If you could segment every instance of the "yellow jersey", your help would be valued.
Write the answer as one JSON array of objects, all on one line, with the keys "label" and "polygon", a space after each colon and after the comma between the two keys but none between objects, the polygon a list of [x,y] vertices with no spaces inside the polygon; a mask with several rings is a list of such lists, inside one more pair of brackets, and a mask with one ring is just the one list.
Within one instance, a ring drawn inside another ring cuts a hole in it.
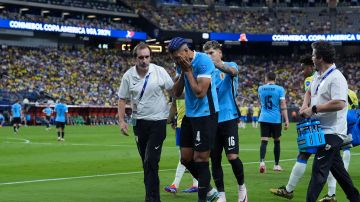
[{"label": "yellow jersey", "polygon": [[176,99],[176,103],[177,115],[177,123],[176,127],[178,128],[182,128],[181,127],[182,120],[185,114],[185,100],[183,99]]},{"label": "yellow jersey", "polygon": [[240,110],[241,116],[247,116],[248,112],[248,107],[240,107]]},{"label": "yellow jersey", "polygon": [[357,96],[355,92],[349,89],[348,90],[348,109],[356,109],[360,106],[358,106],[359,101]]},{"label": "yellow jersey", "polygon": [[308,77],[307,77],[304,82],[304,86],[305,92],[309,90],[311,85],[311,83],[313,80],[314,76],[313,75]]},{"label": "yellow jersey", "polygon": [[259,107],[255,107],[254,105],[253,110],[253,115],[254,117],[258,117],[259,116],[260,108]]}]

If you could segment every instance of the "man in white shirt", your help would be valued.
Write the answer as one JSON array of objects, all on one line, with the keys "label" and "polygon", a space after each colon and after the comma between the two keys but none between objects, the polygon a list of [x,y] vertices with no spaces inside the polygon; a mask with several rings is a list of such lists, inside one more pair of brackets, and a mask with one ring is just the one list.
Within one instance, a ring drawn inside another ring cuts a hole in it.
[{"label": "man in white shirt", "polygon": [[300,110],[300,114],[304,117],[313,117],[320,121],[322,130],[325,134],[326,145],[318,148],[317,152],[314,158],[312,174],[307,193],[307,202],[315,202],[317,199],[326,181],[330,170],[344,191],[350,202],[360,202],[359,191],[355,188],[349,175],[345,169],[340,154],[340,149],[347,132],[347,92],[348,86],[345,78],[340,71],[336,69],[334,62],[335,54],[335,49],[329,42],[319,41],[312,44],[313,53],[312,58],[317,72],[314,77],[310,90],[306,92],[303,104]]},{"label": "man in white shirt", "polygon": [[122,79],[118,94],[119,98],[118,104],[119,122],[120,130],[124,135],[128,135],[128,124],[124,121],[126,100],[131,100],[132,110],[133,128],[138,149],[142,160],[144,172],[144,181],[146,192],[145,202],[160,202],[159,183],[160,185],[158,173],[159,168],[158,164],[160,160],[162,147],[163,142],[166,136],[166,124],[169,113],[169,109],[167,105],[166,97],[163,91],[172,89],[173,85],[173,81],[164,68],[151,63],[151,51],[148,45],[144,43],[139,43],[134,49],[133,53],[136,59],[136,65],[130,68],[124,75]]}]

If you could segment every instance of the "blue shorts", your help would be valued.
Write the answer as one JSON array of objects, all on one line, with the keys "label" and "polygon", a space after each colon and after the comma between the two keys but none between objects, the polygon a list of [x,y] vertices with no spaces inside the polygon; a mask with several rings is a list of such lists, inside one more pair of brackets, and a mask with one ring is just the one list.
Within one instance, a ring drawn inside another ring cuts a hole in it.
[{"label": "blue shorts", "polygon": [[312,154],[316,154],[317,152],[317,148],[311,148],[309,149],[304,149],[300,150],[300,152],[304,152]]},{"label": "blue shorts", "polygon": [[246,122],[247,120],[247,116],[242,116],[241,115],[240,120]]},{"label": "blue shorts", "polygon": [[180,146],[180,140],[181,128],[176,128],[176,146]]},{"label": "blue shorts", "polygon": [[252,119],[255,123],[256,122],[258,121],[258,116],[253,116]]}]

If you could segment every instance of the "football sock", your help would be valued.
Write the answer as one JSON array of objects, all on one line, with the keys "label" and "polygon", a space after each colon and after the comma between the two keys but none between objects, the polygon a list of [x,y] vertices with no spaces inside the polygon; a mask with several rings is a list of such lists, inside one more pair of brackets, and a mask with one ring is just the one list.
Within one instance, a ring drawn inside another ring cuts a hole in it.
[{"label": "football sock", "polygon": [[287,185],[286,188],[287,191],[292,192],[295,188],[297,184],[304,174],[306,169],[307,164],[306,161],[304,162],[296,162],[295,165],[294,165]]},{"label": "football sock", "polygon": [[265,158],[266,153],[266,149],[268,142],[268,141],[263,140],[261,141],[260,152],[260,161],[263,162]]},{"label": "football sock", "polygon": [[278,165],[279,164],[280,154],[280,140],[276,140],[275,142],[274,140],[274,151],[275,165]]},{"label": "football sock", "polygon": [[238,184],[239,185],[243,185],[244,183],[244,176],[243,165],[242,161],[238,158],[237,158],[233,160],[229,160],[230,163],[232,167],[233,172],[237,180]]}]

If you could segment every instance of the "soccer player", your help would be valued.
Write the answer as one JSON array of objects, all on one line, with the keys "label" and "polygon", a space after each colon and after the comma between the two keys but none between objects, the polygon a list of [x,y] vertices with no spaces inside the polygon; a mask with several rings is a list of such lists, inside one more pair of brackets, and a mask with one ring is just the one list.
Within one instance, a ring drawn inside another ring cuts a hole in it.
[{"label": "soccer player", "polygon": [[223,174],[223,170],[221,165],[222,159],[222,152],[224,148],[228,160],[232,167],[233,173],[237,181],[238,187],[238,201],[240,202],[247,201],[247,192],[244,180],[244,173],[243,164],[238,155],[239,151],[239,147],[238,126],[237,121],[240,114],[236,102],[236,94],[238,86],[238,67],[236,63],[232,62],[226,62],[222,61],[222,56],[221,45],[216,41],[209,41],[204,44],[203,49],[211,58],[216,68],[215,71],[216,77],[216,87],[218,96],[219,108],[218,125],[214,147],[211,151],[211,155],[212,173],[216,187],[220,194],[218,202],[226,202]]},{"label": "soccer player", "polygon": [[158,173],[163,143],[166,137],[166,125],[169,114],[169,109],[167,105],[167,100],[164,91],[172,89],[174,83],[170,76],[164,68],[151,63],[151,49],[147,44],[142,42],[137,45],[132,52],[135,58],[136,64],[128,69],[122,78],[118,94],[119,99],[118,102],[119,126],[122,134],[127,135],[128,129],[128,125],[125,121],[125,109],[127,100],[131,100],[132,108],[132,118],[133,128],[139,153],[141,158],[144,171],[144,181],[146,192],[145,201],[154,202],[160,202],[160,182]]},{"label": "soccer player", "polygon": [[0,127],[4,126],[5,120],[4,116],[2,116],[4,115],[0,113]]},{"label": "soccer player", "polygon": [[279,164],[280,154],[280,141],[282,126],[282,115],[285,120],[285,129],[286,131],[289,125],[289,121],[287,111],[287,107],[285,97],[285,92],[284,88],[280,86],[275,84],[276,78],[276,74],[272,72],[268,72],[266,76],[266,80],[267,84],[260,86],[258,90],[259,97],[261,105],[261,111],[259,119],[260,125],[261,135],[260,158],[260,164],[259,169],[260,173],[265,173],[266,171],[265,161],[266,149],[268,142],[269,137],[272,137],[274,140],[274,150],[275,164],[273,168],[274,171],[283,171]]},{"label": "soccer player", "polygon": [[319,41],[312,44],[313,53],[312,58],[314,65],[318,70],[314,77],[310,90],[305,93],[303,106],[300,110],[300,114],[306,118],[311,117],[317,118],[320,122],[325,136],[326,145],[318,148],[313,163],[312,174],[307,193],[307,201],[312,202],[316,201],[327,179],[330,170],[345,193],[349,201],[360,201],[360,196],[342,162],[340,154],[340,149],[347,135],[347,94],[348,86],[345,78],[340,71],[336,69],[334,62],[335,54],[335,47],[328,42]]},{"label": "soccer player", "polygon": [[13,124],[14,134],[17,134],[21,125],[22,108],[19,102],[19,100],[16,100],[14,104],[13,104],[11,108],[12,114],[12,118]]},{"label": "soccer player", "polygon": [[253,109],[252,124],[253,128],[257,128],[258,126],[258,119],[260,111],[260,108],[258,106],[258,102],[255,101],[253,105],[252,111]]},{"label": "soccer player", "polygon": [[49,130],[50,128],[51,116],[53,112],[53,110],[50,106],[49,104],[46,108],[44,108],[42,112],[45,114],[45,120],[46,126],[46,130]]},{"label": "soccer player", "polygon": [[[176,134],[176,146],[180,146],[181,125],[183,117],[184,117],[185,113],[185,100],[182,98],[176,99],[174,100],[170,111],[175,115],[176,112],[176,119],[175,128]],[[179,185],[186,168],[185,168],[184,164],[183,166],[179,160],[179,162],[176,170],[176,174],[173,182],[170,186],[166,186],[164,189],[165,191],[170,193],[174,193],[178,192]],[[193,181],[192,186],[187,189],[182,191],[182,192],[189,193],[197,192],[198,190],[198,182],[193,176]]]},{"label": "soccer player", "polygon": [[58,139],[56,140],[60,141],[64,141],[64,131],[66,123],[66,115],[68,111],[68,107],[67,106],[64,102],[65,102],[65,100],[62,96],[59,100],[59,103],[55,105],[55,109],[54,110],[56,114],[55,122],[56,124]]},{"label": "soccer player", "polygon": [[[297,159],[297,161],[293,167],[289,180],[286,186],[282,186],[276,189],[270,189],[270,192],[278,196],[290,199],[292,199],[294,195],[294,191],[299,181],[305,173],[307,162],[311,155],[316,153],[317,149],[311,149],[309,150],[304,150],[299,152]],[[311,83],[314,77],[315,69],[311,54],[306,56],[302,57],[300,61],[303,71],[305,79],[304,84],[305,93],[310,89]],[[336,201],[335,190],[336,192],[336,181],[330,171],[328,179],[328,192],[320,201],[324,202],[329,201]],[[349,145],[345,145],[342,147],[343,153],[343,160],[346,170],[348,169],[350,161],[350,149]],[[351,102],[350,95],[348,97],[349,103]]]},{"label": "soccer player", "polygon": [[185,115],[182,121],[181,130],[180,146],[181,152],[181,162],[192,174],[199,181],[198,198],[198,202],[211,201],[217,198],[218,194],[215,189],[211,188],[210,184],[211,174],[210,176],[209,163],[210,151],[213,147],[217,126],[218,112],[219,110],[215,79],[216,79],[215,71],[215,67],[211,60],[206,54],[190,50],[184,38],[176,37],[171,40],[168,46],[168,50],[178,66],[177,71],[178,78],[174,85],[174,93],[176,97],[182,96],[185,86]]},{"label": "soccer player", "polygon": [[240,120],[240,127],[245,128],[246,128],[247,117],[248,111],[248,107],[246,102],[244,102],[243,106],[240,107],[240,111],[241,115]]}]

